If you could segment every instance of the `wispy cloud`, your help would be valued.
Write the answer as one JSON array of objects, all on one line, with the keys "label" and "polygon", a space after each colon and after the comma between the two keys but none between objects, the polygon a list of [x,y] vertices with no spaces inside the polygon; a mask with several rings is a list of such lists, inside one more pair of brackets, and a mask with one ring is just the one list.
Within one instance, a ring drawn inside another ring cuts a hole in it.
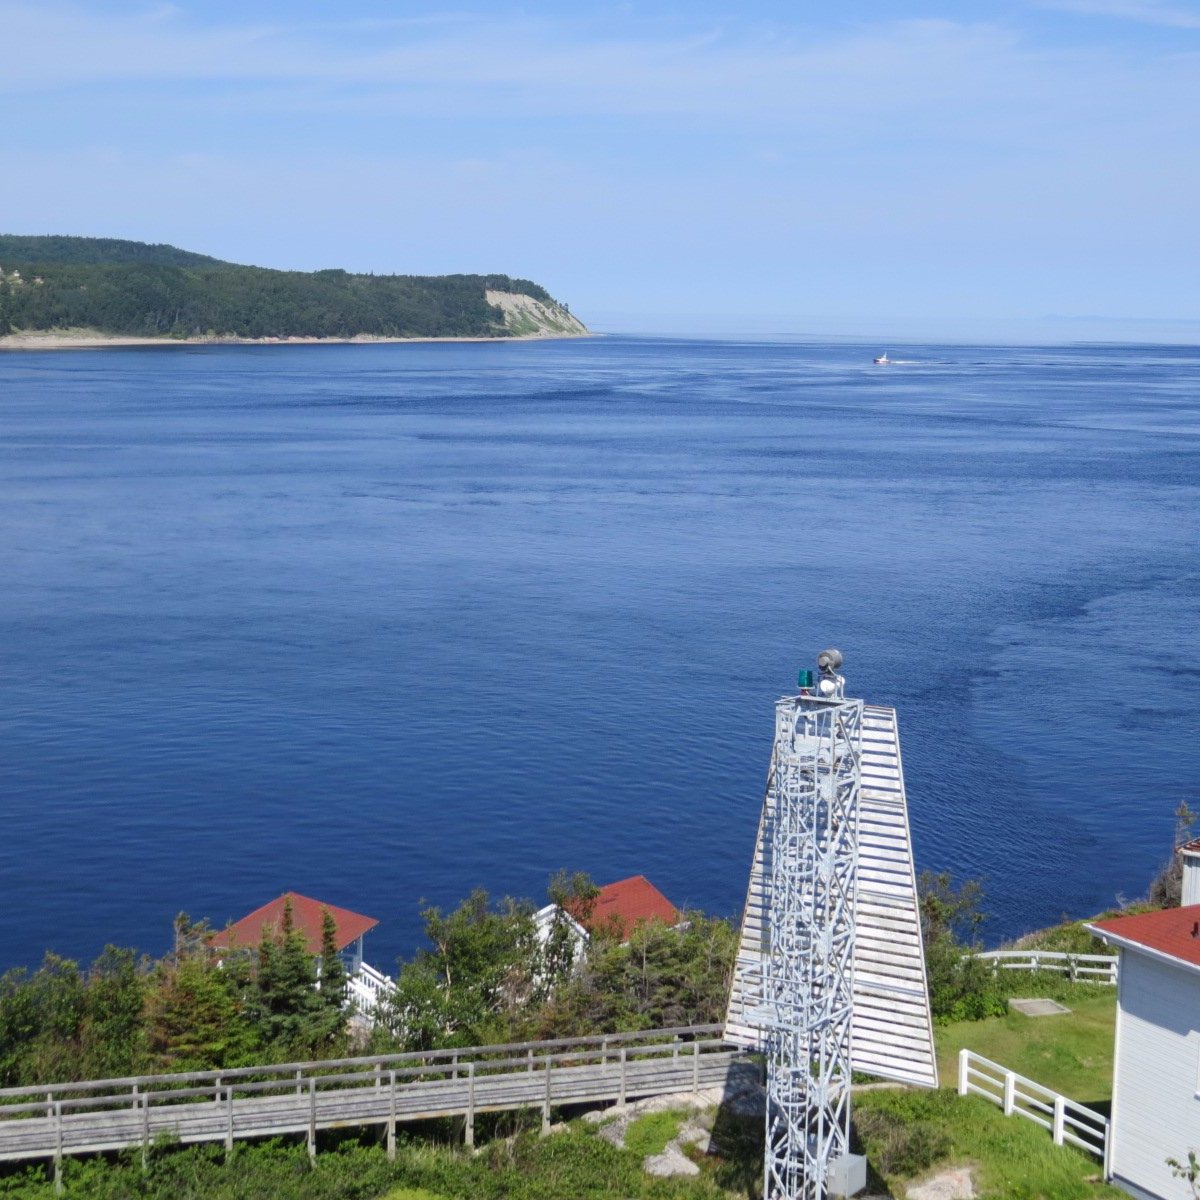
[{"label": "wispy cloud", "polygon": [[989,25],[925,20],[900,21],[847,36],[818,36],[809,31],[685,29],[629,20],[607,23],[582,19],[542,20],[516,15],[378,22],[198,24],[171,8],[100,18],[79,9],[0,3],[6,48],[0,91],[38,91],[106,85],[225,83],[391,89],[398,93],[444,88],[458,105],[480,95],[500,96],[519,107],[527,96],[560,112],[664,113],[793,112],[823,98],[853,110],[887,90],[901,103],[958,88],[1013,41],[1013,34]]},{"label": "wispy cloud", "polygon": [[[617,6],[547,18],[497,6],[416,20],[261,16],[265,6],[134,10],[0,0],[5,59],[0,85],[18,119],[0,127],[0,155],[22,168],[9,174],[4,206],[9,227],[113,233],[186,243],[221,255],[280,265],[409,270],[473,270],[483,263],[550,280],[589,280],[562,290],[612,299],[624,293],[636,264],[640,287],[676,295],[702,285],[790,299],[796,286],[851,308],[864,293],[904,308],[915,289],[943,308],[984,304],[986,272],[1017,296],[1042,280],[1039,306],[1068,309],[1119,288],[1124,310],[1180,307],[1191,291],[1191,198],[1200,186],[1200,165],[1181,150],[1200,139],[1200,50],[1183,37],[1132,38],[1121,27],[1071,40],[1012,21],[899,19],[851,24],[714,22],[687,9],[651,19]],[[1180,24],[1186,9],[1126,0],[1039,0],[1085,12]]]},{"label": "wispy cloud", "polygon": [[1044,0],[1043,7],[1085,15],[1122,19],[1158,26],[1186,29],[1200,29],[1200,13],[1196,9],[1157,3],[1152,0]]}]

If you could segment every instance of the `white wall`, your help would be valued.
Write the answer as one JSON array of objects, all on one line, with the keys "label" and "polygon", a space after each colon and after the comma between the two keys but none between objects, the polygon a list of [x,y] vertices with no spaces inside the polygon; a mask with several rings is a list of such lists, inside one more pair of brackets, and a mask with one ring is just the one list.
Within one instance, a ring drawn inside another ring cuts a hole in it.
[{"label": "white wall", "polygon": [[1111,1169],[1116,1182],[1131,1185],[1133,1193],[1171,1200],[1193,1200],[1187,1182],[1173,1177],[1166,1159],[1186,1160],[1188,1149],[1200,1150],[1200,977],[1200,972],[1175,967],[1124,948],[1121,952],[1114,1089]]},{"label": "white wall", "polygon": [[1200,905],[1200,854],[1193,852],[1181,852],[1182,866],[1182,895],[1181,902],[1182,906]]}]

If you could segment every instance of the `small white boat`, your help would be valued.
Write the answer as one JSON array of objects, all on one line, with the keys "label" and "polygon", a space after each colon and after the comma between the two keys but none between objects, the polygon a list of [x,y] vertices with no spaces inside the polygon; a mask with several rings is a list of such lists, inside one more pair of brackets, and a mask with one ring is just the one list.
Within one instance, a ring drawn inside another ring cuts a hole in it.
[{"label": "small white boat", "polygon": [[874,364],[879,365],[888,365],[891,361],[886,351],[873,359]]}]

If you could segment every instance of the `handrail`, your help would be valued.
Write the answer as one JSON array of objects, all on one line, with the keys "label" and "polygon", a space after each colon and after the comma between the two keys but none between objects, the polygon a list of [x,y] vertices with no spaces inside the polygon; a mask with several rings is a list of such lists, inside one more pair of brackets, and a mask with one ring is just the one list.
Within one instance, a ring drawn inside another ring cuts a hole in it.
[{"label": "handrail", "polygon": [[397,1124],[440,1117],[462,1117],[466,1145],[473,1145],[476,1113],[540,1107],[543,1129],[549,1129],[552,1107],[558,1104],[625,1102],[632,1096],[660,1095],[722,1084],[743,1052],[725,1042],[720,1024],[528,1042],[295,1063],[274,1063],[219,1071],[183,1072],[3,1089],[9,1103],[0,1104],[0,1162],[52,1158],[57,1189],[61,1190],[63,1162],[69,1156],[148,1146],[162,1133],[187,1142],[223,1142],[228,1152],[237,1140],[298,1133],[305,1136],[309,1154],[316,1157],[320,1129],[384,1125],[389,1156],[395,1153]]},{"label": "handrail", "polygon": [[[535,1062],[602,1055],[612,1046],[639,1045],[638,1053],[653,1053],[656,1046],[668,1048],[674,1043],[661,1041],[665,1038],[699,1040],[702,1034],[723,1034],[723,1025],[713,1024],[536,1041],[409,1052],[371,1056],[268,1064],[194,1072],[167,1073],[0,1088],[0,1100],[36,1095],[43,1110],[48,1097],[60,1094],[105,1090],[130,1096],[130,1089],[169,1088],[173,1085],[209,1083],[210,1089],[197,1089],[201,1094],[245,1080],[247,1086],[261,1076],[289,1076],[278,1081],[293,1086],[307,1077],[329,1079],[332,1071],[349,1068],[355,1071],[353,1078],[360,1079],[373,1068],[398,1068],[397,1073],[424,1074],[464,1069],[471,1061],[486,1069],[514,1065],[527,1066],[531,1052]],[[26,1106],[0,1104],[0,1119]],[[720,1038],[701,1042],[704,1049],[724,1044]],[[153,1094],[179,1097],[181,1091],[160,1091]],[[525,1056],[517,1060],[512,1052],[522,1052]],[[497,1054],[508,1054],[507,1058],[492,1060]],[[555,1056],[558,1050],[575,1053]],[[592,1047],[590,1055],[583,1048]],[[405,1071],[402,1065],[413,1064]]]}]

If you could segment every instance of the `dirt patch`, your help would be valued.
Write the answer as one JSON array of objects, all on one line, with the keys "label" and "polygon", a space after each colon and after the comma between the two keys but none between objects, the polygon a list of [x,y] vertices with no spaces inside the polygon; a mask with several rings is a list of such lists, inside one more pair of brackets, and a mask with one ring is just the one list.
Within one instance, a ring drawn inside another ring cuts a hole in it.
[{"label": "dirt patch", "polygon": [[939,1172],[921,1183],[909,1187],[906,1192],[907,1200],[973,1200],[976,1195],[971,1167],[958,1167]]}]

